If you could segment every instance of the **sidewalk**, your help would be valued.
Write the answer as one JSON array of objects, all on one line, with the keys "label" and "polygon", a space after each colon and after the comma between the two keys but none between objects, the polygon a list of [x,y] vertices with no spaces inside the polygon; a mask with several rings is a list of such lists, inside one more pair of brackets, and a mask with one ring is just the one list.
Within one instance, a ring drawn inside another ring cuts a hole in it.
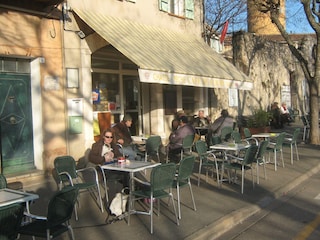
[{"label": "sidewalk", "polygon": [[[215,180],[209,177],[208,183],[204,182],[205,175],[201,174],[202,180],[199,188],[197,185],[198,164],[196,164],[192,180],[192,185],[196,203],[197,211],[193,211],[191,197],[187,188],[182,189],[181,194],[182,203],[181,207],[182,215],[180,222],[180,227],[176,225],[174,216],[172,213],[172,207],[162,203],[160,216],[154,215],[154,234],[150,235],[150,217],[143,215],[132,215],[130,227],[124,220],[106,225],[105,221],[107,217],[107,212],[101,213],[98,207],[89,196],[83,196],[80,198],[79,221],[72,220],[72,224],[75,234],[76,240],[99,239],[184,239],[188,240],[201,239],[213,239],[217,238],[235,225],[240,223],[253,214],[268,206],[272,201],[285,195],[296,186],[307,179],[312,175],[320,171],[319,153],[320,147],[303,144],[299,144],[300,162],[294,158],[294,164],[290,165],[290,148],[285,148],[284,152],[285,168],[278,166],[278,171],[274,172],[274,165],[270,164],[267,165],[267,180],[263,179],[262,168],[260,168],[261,172],[260,185],[256,184],[254,189],[252,189],[251,175],[250,171],[246,174],[244,190],[244,194],[240,194],[240,185],[235,184],[223,183],[222,188],[218,188]],[[56,185],[51,176],[48,176],[39,181],[39,177],[30,180],[26,179],[22,180],[26,191],[36,192],[41,197],[31,207],[31,213],[45,214],[46,210],[47,202],[57,189]],[[292,132],[295,127],[302,127],[301,123],[297,123],[289,127],[286,126],[282,131]],[[66,233],[60,239],[69,239]],[[22,236],[20,239],[29,239]],[[174,195],[176,198],[176,193],[174,189]]]}]

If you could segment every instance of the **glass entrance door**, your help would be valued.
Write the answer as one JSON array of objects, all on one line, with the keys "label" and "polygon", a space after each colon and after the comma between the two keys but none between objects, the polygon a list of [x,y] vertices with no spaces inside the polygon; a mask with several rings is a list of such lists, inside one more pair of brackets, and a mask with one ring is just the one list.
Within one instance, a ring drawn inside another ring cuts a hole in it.
[{"label": "glass entrance door", "polygon": [[140,100],[139,95],[140,97],[139,91],[140,87],[139,84],[139,80],[137,76],[123,75],[123,89],[124,109],[124,113],[126,114],[130,114],[133,120],[132,126],[130,130],[132,135],[138,135],[142,132],[140,131],[142,123],[141,122],[141,118],[139,109],[141,109],[140,106]]}]

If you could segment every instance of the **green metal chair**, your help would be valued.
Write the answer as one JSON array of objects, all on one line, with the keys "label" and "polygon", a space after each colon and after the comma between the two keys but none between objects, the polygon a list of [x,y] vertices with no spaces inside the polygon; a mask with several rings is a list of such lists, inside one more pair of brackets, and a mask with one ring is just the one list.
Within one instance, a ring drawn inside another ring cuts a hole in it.
[{"label": "green metal chair", "polygon": [[[59,187],[60,191],[64,186],[74,186],[79,188],[79,193],[88,190],[91,194],[92,197],[96,199],[100,206],[101,212],[104,212],[104,208],[102,200],[99,182],[98,175],[97,171],[95,167],[88,167],[81,169],[76,169],[76,164],[74,159],[70,156],[58,156],[54,161],[54,167],[57,172],[59,180]],[[78,221],[77,209],[76,212],[76,218]]]},{"label": "green metal chair", "polygon": [[205,167],[206,169],[206,181],[207,183],[208,174],[208,170],[212,168],[212,178],[213,176],[214,168],[216,172],[216,176],[218,187],[222,185],[221,184],[219,176],[219,169],[220,169],[223,162],[223,160],[219,161],[219,160],[215,154],[211,151],[207,151],[207,147],[205,142],[200,140],[195,143],[197,153],[198,153],[199,158],[200,162],[199,164],[198,181],[198,186],[200,186],[200,178],[202,168]]},{"label": "green metal chair", "polygon": [[300,132],[300,128],[296,128],[293,133],[291,137],[285,137],[283,144],[283,147],[290,147],[291,159],[291,164],[293,164],[293,147],[295,147],[297,159],[299,162],[299,154],[297,144],[297,140],[299,136]]},{"label": "green metal chair", "polygon": [[48,240],[56,237],[60,235],[65,232],[69,231],[72,240],[74,237],[73,230],[69,222],[72,216],[79,189],[75,187],[66,187],[55,194],[50,200],[48,206],[47,213],[47,217],[32,215],[27,215],[32,221],[20,227],[18,232],[22,235],[27,235],[37,237],[45,238]]},{"label": "green metal chair", "polygon": [[224,163],[224,168],[228,170],[229,180],[229,182],[231,182],[230,171],[234,170],[234,177],[236,176],[236,172],[237,170],[241,170],[241,192],[243,195],[244,189],[244,181],[245,171],[247,170],[251,170],[252,180],[253,188],[254,186],[254,179],[253,168],[252,164],[256,162],[256,156],[258,148],[259,147],[255,145],[251,145],[246,149],[244,157],[242,158],[237,157],[233,155],[226,155],[229,157],[229,161],[226,163]]},{"label": "green metal chair", "polygon": [[176,177],[173,183],[173,188],[174,186],[177,190],[178,213],[179,219],[181,219],[181,203],[180,188],[184,187],[189,186],[190,193],[193,204],[194,211],[196,211],[196,207],[193,193],[190,178],[193,172],[195,160],[195,156],[188,156],[183,158],[180,162],[178,166],[178,171],[176,175]]},{"label": "green metal chair", "polygon": [[221,129],[221,134],[220,136],[222,141],[225,142],[223,141],[228,141],[231,137],[231,135],[233,131],[233,127],[230,127],[226,126]]},{"label": "green metal chair", "polygon": [[[176,170],[176,164],[172,163],[168,163],[166,164],[162,164],[153,168],[151,172],[150,178],[150,182],[141,182],[146,186],[139,190],[133,191],[132,194],[133,197],[132,202],[141,199],[150,199],[150,208],[146,211],[136,211],[136,213],[148,215],[150,216],[150,229],[151,235],[153,232],[153,210],[154,200],[157,199],[158,205],[158,216],[160,211],[160,199],[166,198],[170,198],[174,209],[176,220],[177,225],[179,225],[179,222],[175,205],[172,192],[171,190],[175,176]],[[133,211],[133,203],[129,203],[129,212]]]},{"label": "green metal chair", "polygon": [[0,239],[6,239],[10,240],[17,239],[18,234],[18,230],[21,224],[23,216],[24,209],[25,209],[24,205],[20,204],[13,204],[1,207],[0,208]]},{"label": "green metal chair", "polygon": [[242,139],[240,133],[237,131],[233,130],[231,134],[231,138],[232,138],[234,143],[239,144],[250,144],[249,141],[245,140],[247,139]]},{"label": "green metal chair", "polygon": [[260,165],[263,165],[264,171],[264,178],[267,179],[266,169],[265,164],[266,166],[265,156],[266,150],[269,144],[269,142],[268,140],[264,140],[260,142],[259,147],[256,158],[257,180],[257,184],[259,184],[259,169]]},{"label": "green metal chair", "polygon": [[275,171],[277,171],[277,151],[278,153],[279,151],[282,162],[282,166],[284,167],[283,151],[282,152],[284,139],[285,137],[285,133],[283,132],[284,133],[280,133],[279,136],[276,137],[276,141],[274,142],[269,142],[269,145],[265,151],[269,153],[269,162],[270,160],[270,153],[273,153],[274,155],[274,161]]},{"label": "green metal chair", "polygon": [[159,151],[159,149],[162,143],[161,138],[161,137],[157,135],[153,135],[153,136],[148,137],[145,144],[145,151],[143,152],[138,152],[139,155],[143,155],[142,156],[146,162],[147,161],[149,156],[156,156],[158,160],[158,162],[160,162]]},{"label": "green metal chair", "polygon": [[2,174],[0,174],[0,189],[7,188],[7,182],[6,177]]},{"label": "green metal chair", "polygon": [[259,145],[259,142],[256,138],[252,137],[252,135],[249,128],[244,128],[243,131],[245,140],[246,140],[251,143],[253,142],[254,143],[257,145]]},{"label": "green metal chair", "polygon": [[185,154],[193,152],[192,151],[192,149],[194,141],[194,134],[190,134],[192,135],[187,135],[183,140],[182,144],[181,153],[180,152],[181,158],[180,157],[181,161],[185,155]]}]

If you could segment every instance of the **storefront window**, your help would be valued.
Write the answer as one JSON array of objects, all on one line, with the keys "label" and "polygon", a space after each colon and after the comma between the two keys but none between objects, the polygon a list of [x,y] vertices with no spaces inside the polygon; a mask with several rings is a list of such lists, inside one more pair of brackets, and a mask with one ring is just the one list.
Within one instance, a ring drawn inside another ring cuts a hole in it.
[{"label": "storefront window", "polygon": [[121,106],[120,99],[119,76],[120,75],[115,74],[97,73],[93,73],[92,76],[93,77],[92,86],[93,110],[96,111],[119,111]]},{"label": "storefront window", "polygon": [[184,110],[187,115],[193,115],[195,111],[195,88],[193,87],[189,87],[183,86],[182,89],[182,105]]}]

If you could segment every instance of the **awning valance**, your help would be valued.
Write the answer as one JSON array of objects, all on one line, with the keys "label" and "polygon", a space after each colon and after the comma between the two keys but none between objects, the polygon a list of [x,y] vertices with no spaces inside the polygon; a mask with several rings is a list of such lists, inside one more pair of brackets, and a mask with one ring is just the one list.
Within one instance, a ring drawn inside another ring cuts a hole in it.
[{"label": "awning valance", "polygon": [[192,36],[187,36],[183,34],[164,29],[99,14],[93,12],[74,9],[77,15],[103,38],[133,62],[138,65],[140,81],[148,83],[155,83],[193,86],[198,87],[221,88],[235,88],[245,90],[251,90],[253,85],[248,76],[241,72],[233,65],[209,47],[208,45]]}]

